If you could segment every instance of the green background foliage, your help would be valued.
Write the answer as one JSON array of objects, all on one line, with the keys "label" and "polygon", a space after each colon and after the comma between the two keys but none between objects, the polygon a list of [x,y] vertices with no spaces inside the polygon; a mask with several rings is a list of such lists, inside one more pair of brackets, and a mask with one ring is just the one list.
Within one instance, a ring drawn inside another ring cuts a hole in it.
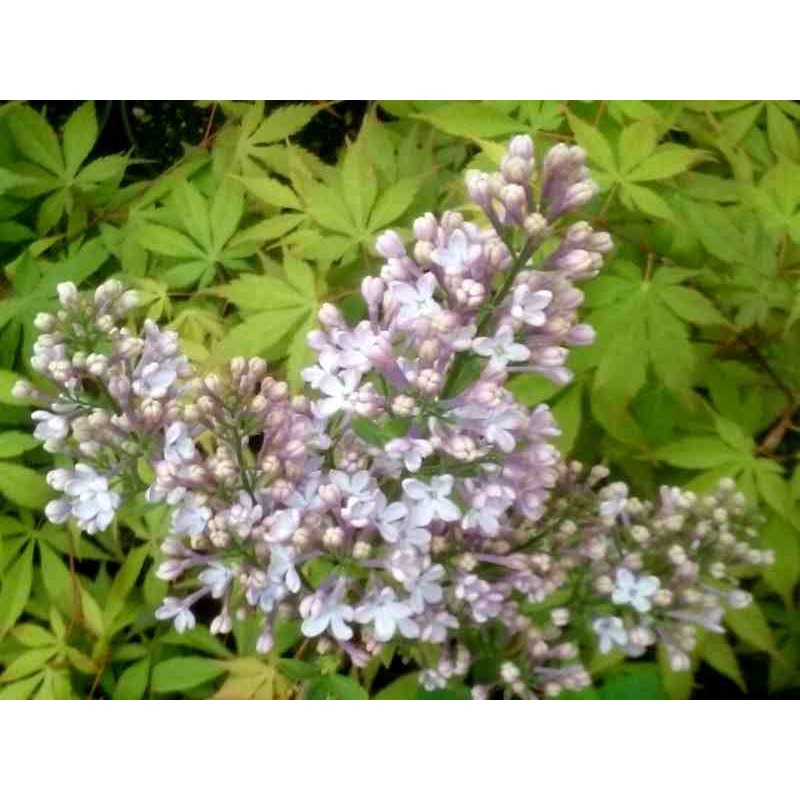
[{"label": "green background foliage", "polygon": [[115,526],[94,539],[48,523],[40,511],[50,495],[42,474],[54,461],[30,434],[29,408],[10,394],[15,379],[28,376],[35,312],[53,309],[56,283],[70,279],[84,289],[114,275],[142,293],[142,313],[180,332],[189,355],[202,371],[234,355],[262,355],[296,390],[310,355],[305,339],[321,302],[334,301],[352,321],[363,313],[359,282],[380,264],[372,245],[376,233],[390,226],[407,238],[415,215],[449,207],[473,214],[462,185],[464,168],[493,169],[509,135],[530,132],[540,155],[559,140],[584,146],[601,191],[588,210],[593,226],[611,231],[617,248],[600,277],[586,285],[586,314],[598,333],[596,345],[571,355],[576,382],[564,389],[532,376],[515,378],[514,391],[524,403],[550,402],[563,430],[561,448],[573,458],[607,464],[640,494],[654,494],[664,482],[705,490],[726,474],[763,510],[762,545],[775,550],[775,565],[749,576],[757,603],[727,615],[731,636],[705,635],[690,673],[673,674],[661,654],[635,665],[602,658],[591,665],[598,685],[580,696],[610,698],[796,695],[800,687],[800,617],[797,606],[800,565],[800,471],[797,466],[800,395],[800,104],[788,101],[501,101],[389,101],[365,104],[222,102],[180,106],[180,114],[199,123],[185,127],[181,153],[161,164],[135,138],[111,154],[92,102],[65,113],[12,102],[0,108],[0,697],[356,698],[467,697],[463,685],[429,695],[419,690],[414,672],[388,648],[363,671],[344,674],[336,658],[311,656],[293,625],[279,628],[271,655],[255,655],[256,630],[241,623],[222,641],[201,626],[181,637],[151,615],[166,591],[153,572],[165,523],[162,509],[143,506],[126,513]]}]

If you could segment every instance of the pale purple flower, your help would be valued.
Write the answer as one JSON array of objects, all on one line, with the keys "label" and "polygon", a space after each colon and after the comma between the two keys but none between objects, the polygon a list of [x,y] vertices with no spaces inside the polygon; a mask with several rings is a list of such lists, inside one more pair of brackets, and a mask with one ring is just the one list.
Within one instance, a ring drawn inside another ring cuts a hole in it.
[{"label": "pale purple flower", "polygon": [[339,353],[331,347],[326,347],[319,354],[317,363],[302,370],[301,377],[315,389],[320,389],[323,381],[328,378],[336,378],[337,374],[341,368]]},{"label": "pale purple flower", "polygon": [[376,640],[380,642],[386,642],[393,638],[398,629],[406,638],[416,638],[419,633],[419,626],[411,618],[415,612],[409,604],[399,601],[394,590],[386,586],[380,592],[358,607],[355,612],[355,620],[361,623],[372,623]]},{"label": "pale purple flower", "polygon": [[433,448],[428,440],[408,436],[394,439],[388,442],[385,446],[386,453],[391,457],[398,460],[402,460],[407,470],[411,472],[415,472],[419,470],[422,464],[422,461],[433,453]]},{"label": "pale purple flower", "polygon": [[155,612],[155,618],[159,620],[167,620],[172,619],[176,632],[181,633],[195,627],[195,617],[191,610],[187,607],[185,598],[170,597],[166,597],[161,605]]},{"label": "pale purple flower", "polygon": [[550,305],[553,298],[552,292],[548,290],[533,291],[528,285],[520,285],[514,290],[511,308],[511,315],[513,319],[523,322],[533,327],[539,327],[545,324],[547,317],[543,310]]},{"label": "pale purple flower", "polygon": [[185,423],[178,421],[170,424],[167,428],[165,434],[164,457],[170,463],[178,464],[189,461],[194,458],[196,452],[194,442]]},{"label": "pale purple flower", "polygon": [[289,590],[294,593],[298,592],[301,587],[301,581],[295,566],[294,554],[290,548],[279,545],[275,545],[270,550],[270,562],[268,574],[269,580],[273,582],[284,582]]},{"label": "pale purple flower", "polygon": [[211,511],[207,506],[200,504],[194,496],[187,494],[173,512],[171,519],[171,530],[173,534],[193,537],[198,536],[204,532],[211,517]]},{"label": "pale purple flower", "polygon": [[422,612],[426,605],[442,602],[443,590],[441,583],[445,576],[444,567],[440,564],[433,564],[411,579],[404,582],[404,586],[410,594],[409,601],[412,608],[418,613]]},{"label": "pale purple flower", "polygon": [[319,389],[325,396],[317,405],[320,416],[327,418],[341,411],[347,412],[352,411],[355,397],[362,377],[357,370],[344,370],[340,375],[328,375],[322,378],[319,384]]},{"label": "pale purple flower", "polygon": [[401,531],[409,512],[405,504],[398,502],[389,503],[386,497],[382,492],[378,491],[375,496],[374,505],[374,520],[382,538],[386,541],[392,543],[397,542],[401,535]]},{"label": "pale purple flower", "polygon": [[479,337],[474,340],[472,347],[477,354],[488,358],[491,366],[502,369],[506,367],[509,362],[517,362],[529,360],[531,354],[529,348],[524,345],[514,341],[514,332],[509,326],[499,330],[494,337]]},{"label": "pale purple flower", "polygon": [[616,572],[615,587],[612,594],[612,600],[615,604],[624,605],[629,605],[641,613],[649,611],[652,606],[652,598],[658,591],[660,584],[659,578],[652,576],[637,577],[629,570],[625,568],[619,568]]},{"label": "pale purple flower", "polygon": [[105,530],[113,519],[115,511],[121,503],[120,495],[109,488],[107,477],[98,473],[91,467],[85,464],[78,463],[71,477],[64,482],[64,492],[71,500],[71,513],[78,521],[82,529],[91,534]]},{"label": "pale purple flower", "polygon": [[453,488],[454,480],[451,475],[441,475],[433,477],[430,484],[414,479],[406,479],[402,481],[403,490],[412,503],[412,511],[415,523],[424,527],[434,520],[441,520],[447,522],[457,521],[461,515],[459,508],[449,497]]},{"label": "pale purple flower", "polygon": [[300,605],[300,612],[304,620],[301,627],[303,634],[308,637],[319,636],[329,628],[334,638],[340,641],[349,641],[353,635],[352,627],[348,623],[353,621],[354,613],[352,606],[342,602],[345,587],[344,583],[340,581],[334,590],[329,593],[318,592],[303,599]]},{"label": "pale purple flower", "polygon": [[627,643],[628,639],[624,624],[621,618],[613,616],[607,617],[599,617],[593,621],[592,626],[598,638],[598,648],[601,653],[606,654],[611,651],[615,645],[623,648]]},{"label": "pale purple flower", "polygon": [[266,538],[271,542],[284,542],[288,540],[299,527],[301,515],[297,509],[293,508],[280,511],[274,514]]},{"label": "pale purple flower", "polygon": [[225,593],[233,576],[232,570],[223,564],[211,562],[198,576],[200,582],[211,590],[212,597],[217,598],[221,598]]},{"label": "pale purple flower", "polygon": [[397,317],[397,324],[401,327],[407,327],[419,318],[432,315],[440,310],[440,306],[434,299],[434,293],[438,285],[435,276],[431,273],[426,273],[414,284],[399,282],[392,283],[392,293],[399,306]]},{"label": "pale purple flower", "polygon": [[434,262],[443,268],[447,275],[460,275],[481,255],[482,249],[480,245],[470,243],[464,231],[459,229],[452,232],[449,236],[445,247],[438,247],[432,251],[431,258]]},{"label": "pale purple flower", "polygon": [[37,410],[30,415],[38,424],[34,427],[33,436],[37,439],[44,442],[44,449],[49,452],[56,452],[59,448],[60,443],[68,436],[70,427],[67,419],[62,416],[43,410]]}]

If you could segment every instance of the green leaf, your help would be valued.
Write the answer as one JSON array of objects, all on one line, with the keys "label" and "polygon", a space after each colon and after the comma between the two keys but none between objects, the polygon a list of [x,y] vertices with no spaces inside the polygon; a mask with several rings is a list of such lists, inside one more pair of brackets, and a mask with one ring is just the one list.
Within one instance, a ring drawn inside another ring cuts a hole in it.
[{"label": "green leaf", "polygon": [[701,648],[702,658],[718,672],[735,682],[742,692],[746,692],[747,688],[741,673],[734,651],[723,634],[716,634],[708,633],[702,643]]},{"label": "green leaf", "polygon": [[94,145],[98,135],[98,128],[93,101],[88,101],[80,106],[69,118],[65,125],[63,133],[63,143],[64,159],[67,175],[72,176],[76,175],[81,165],[89,155]]},{"label": "green leaf", "polygon": [[37,625],[31,624],[21,624],[14,627],[11,631],[12,636],[23,645],[27,648],[34,648],[51,646],[56,643],[56,639],[53,633]]},{"label": "green leaf", "polygon": [[747,607],[737,609],[727,608],[725,615],[725,622],[736,634],[740,639],[754,647],[772,654],[776,654],[776,647],[773,635],[761,609],[755,602],[751,602]]},{"label": "green leaf", "polygon": [[571,452],[580,429],[582,409],[583,386],[576,384],[567,389],[551,409],[562,434],[557,441],[560,452],[565,456]]},{"label": "green leaf", "polygon": [[51,646],[46,648],[40,648],[26,651],[10,663],[0,677],[0,683],[6,683],[14,681],[27,676],[34,672],[40,671],[44,667],[47,662],[51,660],[55,653],[55,648]]},{"label": "green leaf", "polygon": [[690,670],[673,671],[670,665],[669,656],[665,646],[662,644],[657,647],[657,655],[658,667],[660,671],[662,684],[669,698],[675,700],[684,700],[689,698],[694,684],[693,665]]},{"label": "green leaf", "polygon": [[221,663],[200,657],[189,656],[172,658],[155,665],[152,672],[151,687],[154,692],[161,694],[180,692],[205,684],[225,673],[225,668]]},{"label": "green leaf", "polygon": [[0,433],[0,458],[11,458],[35,448],[41,445],[40,441],[36,439],[31,435],[20,431],[4,431]]},{"label": "green leaf", "polygon": [[145,544],[131,550],[128,554],[122,566],[115,577],[105,601],[105,605],[103,613],[104,619],[104,627],[109,628],[124,607],[125,601],[133,588],[140,573],[149,552],[149,545]]},{"label": "green leaf", "polygon": [[368,692],[354,679],[346,676],[333,674],[324,676],[314,681],[308,688],[305,699],[369,700]]},{"label": "green leaf", "polygon": [[696,290],[681,286],[674,285],[661,287],[659,291],[659,296],[669,307],[673,312],[686,321],[699,325],[729,325],[724,316],[716,309],[712,303]]},{"label": "green leaf", "polygon": [[320,110],[320,106],[302,105],[291,105],[281,107],[272,112],[258,127],[251,139],[253,143],[264,144],[281,141],[301,130]]},{"label": "green leaf", "polygon": [[378,231],[393,222],[406,212],[413,202],[422,185],[423,177],[415,176],[400,179],[394,183],[381,195],[371,213],[369,227],[370,231]]},{"label": "green leaf", "polygon": [[[179,183],[174,192],[175,203],[182,226],[195,242],[199,243],[205,252],[210,252],[212,248],[211,232],[208,207],[205,197],[194,185],[184,180]],[[170,256],[175,253],[165,253]]]},{"label": "green leaf", "polygon": [[420,689],[419,672],[411,672],[396,679],[386,687],[375,694],[372,698],[374,700],[416,700]]},{"label": "green leaf", "polygon": [[792,123],[783,113],[775,103],[767,103],[767,130],[770,147],[776,155],[785,157],[795,162],[800,161],[800,140],[798,136],[796,123]]},{"label": "green leaf", "polygon": [[358,230],[367,230],[367,220],[377,197],[377,179],[374,168],[370,162],[361,136],[358,140],[348,147],[343,160],[341,175],[342,186],[344,198]]},{"label": "green leaf", "polygon": [[688,170],[703,154],[688,149],[679,145],[668,144],[661,146],[641,164],[626,175],[626,179],[635,183],[667,179]]},{"label": "green leaf", "polygon": [[614,671],[599,690],[600,699],[613,700],[650,700],[667,699],[666,695],[662,686],[658,668],[651,664],[627,664],[618,670]]},{"label": "green leaf", "polygon": [[33,575],[33,544],[29,543],[10,568],[5,572],[0,590],[0,638],[2,638],[14,624],[24,609],[30,594]]},{"label": "green leaf", "polygon": [[138,700],[144,697],[147,687],[150,675],[150,659],[146,658],[132,664],[123,671],[118,680],[113,693],[113,699],[118,700]]},{"label": "green leaf", "polygon": [[650,155],[656,147],[658,137],[655,127],[651,121],[640,121],[624,129],[621,134],[618,145],[620,171],[624,174],[628,173]]},{"label": "green leaf", "polygon": [[765,525],[760,528],[760,545],[774,552],[774,563],[763,568],[764,581],[781,596],[788,609],[794,607],[793,598],[795,586],[800,578],[800,533],[798,529],[777,515],[772,514]]},{"label": "green leaf", "polygon": [[587,152],[591,160],[608,172],[613,174],[617,172],[617,167],[613,152],[608,142],[598,129],[572,114],[568,114],[569,122],[578,142]]},{"label": "green leaf", "polygon": [[657,449],[653,454],[655,458],[662,460],[674,466],[689,469],[710,469],[734,463],[741,459],[741,454],[733,450],[720,439],[712,436],[694,436],[685,438]]},{"label": "green leaf", "polygon": [[235,356],[249,357],[262,354],[266,350],[291,334],[306,317],[308,313],[307,309],[302,307],[295,307],[267,311],[255,314],[233,328],[213,350],[213,356],[217,359],[228,359]]},{"label": "green leaf", "polygon": [[268,177],[243,177],[239,179],[250,193],[266,204],[281,208],[302,209],[302,203],[292,189],[286,184]]},{"label": "green leaf", "polygon": [[285,675],[291,679],[297,681],[302,681],[311,679],[319,675],[319,668],[313,664],[299,659],[289,658],[282,658],[277,661],[278,669]]},{"label": "green leaf", "polygon": [[137,233],[140,244],[147,249],[160,254],[183,259],[203,259],[206,254],[187,236],[174,229],[155,224],[144,224],[139,227]]},{"label": "green leaf", "polygon": [[320,225],[325,228],[352,236],[357,232],[352,220],[348,213],[346,204],[343,197],[335,190],[321,184],[315,184],[305,192],[305,199],[309,215]]},{"label": "green leaf", "polygon": [[673,212],[661,196],[654,191],[648,188],[634,184],[627,184],[623,187],[622,194],[623,199],[627,196],[634,205],[642,212],[647,215],[669,220],[673,219]]},{"label": "green leaf", "polygon": [[231,248],[244,243],[270,241],[281,238],[299,225],[306,216],[299,214],[279,214],[236,233],[230,243]]},{"label": "green leaf", "polygon": [[284,282],[267,276],[245,275],[230,283],[217,288],[214,293],[224,297],[235,304],[244,311],[258,311],[284,309],[309,308],[309,298],[298,293],[297,289],[288,282]]},{"label": "green leaf", "polygon": [[438,129],[452,135],[471,139],[480,138],[492,138],[520,133],[521,124],[498,110],[489,103],[483,103],[472,101],[452,101],[428,112],[411,115],[416,118],[424,120]]},{"label": "green leaf", "polygon": [[51,491],[42,475],[34,470],[14,463],[0,462],[0,493],[22,506],[26,508],[38,509],[42,508],[51,496]]},{"label": "green leaf", "polygon": [[17,147],[26,158],[57,176],[62,176],[64,172],[64,164],[57,136],[43,116],[26,106],[21,106],[14,109],[6,118],[7,123]]},{"label": "green leaf", "polygon": [[13,387],[18,381],[22,379],[22,376],[9,370],[0,369],[0,403],[17,406],[28,406],[33,405],[32,400],[25,398],[17,398],[12,393]]},{"label": "green leaf", "polygon": [[74,602],[78,589],[77,578],[74,580],[62,558],[48,546],[41,542],[39,544],[40,572],[45,589],[52,603],[66,615],[71,616],[74,612]]},{"label": "green leaf", "polygon": [[223,249],[236,231],[244,212],[245,203],[242,188],[231,180],[225,180],[221,184],[213,198],[210,214],[210,222],[213,246],[217,254]]}]

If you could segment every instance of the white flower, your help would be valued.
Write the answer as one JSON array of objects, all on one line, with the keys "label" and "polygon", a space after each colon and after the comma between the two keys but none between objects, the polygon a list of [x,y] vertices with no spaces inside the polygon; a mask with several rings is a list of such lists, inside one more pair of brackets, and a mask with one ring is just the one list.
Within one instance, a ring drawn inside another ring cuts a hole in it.
[{"label": "white flower", "polygon": [[189,608],[185,606],[185,602],[183,599],[174,597],[166,597],[163,602],[162,606],[155,611],[155,618],[161,620],[173,619],[175,629],[178,633],[182,633],[186,630],[194,628],[195,624],[195,619],[194,615]]},{"label": "white flower", "polygon": [[320,636],[324,631],[330,628],[332,634],[338,641],[349,641],[353,635],[352,629],[347,623],[352,621],[354,617],[354,611],[351,606],[341,602],[341,598],[344,592],[344,585],[340,582],[335,589],[329,595],[322,595],[318,592],[303,599],[300,605],[300,611],[304,619],[301,628],[303,634],[308,637]]},{"label": "white flower", "polygon": [[408,283],[396,282],[392,284],[392,293],[398,304],[397,323],[400,327],[408,327],[418,318],[435,314],[440,310],[440,306],[433,298],[437,283],[435,276],[431,273],[426,273],[413,285]]},{"label": "white flower", "polygon": [[340,375],[327,375],[320,380],[319,389],[326,396],[318,402],[317,407],[320,417],[329,417],[341,411],[351,411],[353,407],[353,397],[356,393],[361,379],[361,374],[356,370],[344,370]]},{"label": "white flower", "polygon": [[407,437],[401,437],[389,441],[385,446],[386,453],[391,457],[398,460],[402,459],[407,470],[411,472],[415,472],[419,470],[422,464],[423,459],[429,456],[433,453],[433,448],[429,441],[423,439]]},{"label": "white flower", "polygon": [[429,615],[422,624],[420,639],[427,642],[442,643],[446,641],[449,635],[448,631],[451,629],[458,629],[459,625],[458,620],[455,616],[445,611],[438,611]]},{"label": "white flower", "polygon": [[47,503],[44,510],[49,521],[55,524],[61,524],[65,522],[71,514],[71,502],[65,498],[58,498]]},{"label": "white flower", "polygon": [[517,444],[512,431],[521,430],[526,421],[526,417],[515,408],[495,410],[488,419],[484,433],[486,440],[498,446],[503,452],[508,453],[512,452]]},{"label": "white flower", "polygon": [[461,525],[466,529],[478,527],[488,536],[493,536],[497,534],[500,526],[499,519],[513,502],[515,498],[515,494],[511,488],[497,484],[491,484],[482,488],[473,495],[470,509],[464,517]]},{"label": "white flower", "polygon": [[405,494],[412,502],[412,510],[414,521],[418,526],[425,526],[435,519],[450,522],[458,520],[461,515],[457,505],[448,498],[453,488],[454,478],[449,475],[441,475],[433,478],[430,485],[415,479],[405,479],[402,483]]},{"label": "white flower", "polygon": [[63,484],[64,491],[71,499],[71,512],[78,520],[83,530],[90,534],[105,530],[113,519],[115,511],[122,502],[119,494],[108,488],[108,479],[87,465],[78,463],[72,475]]},{"label": "white flower", "polygon": [[368,524],[375,508],[378,490],[370,473],[364,469],[350,475],[338,469],[330,472],[331,481],[340,489],[342,497],[346,499],[345,506],[342,513],[346,520],[355,527],[363,527]]},{"label": "white flower", "polygon": [[599,505],[599,514],[606,520],[613,521],[624,512],[627,504],[628,492],[628,488],[626,484],[622,482],[615,482],[602,489],[600,493],[601,501]]},{"label": "white flower", "polygon": [[232,570],[228,567],[222,564],[212,562],[199,575],[199,581],[204,585],[210,588],[212,597],[219,598],[223,596],[233,576]]},{"label": "white flower", "polygon": [[511,311],[511,316],[516,320],[524,322],[533,327],[539,327],[545,324],[547,318],[543,311],[550,303],[553,297],[552,291],[544,290],[534,291],[524,284],[515,289],[513,296]]},{"label": "white flower", "polygon": [[335,377],[341,366],[338,352],[330,347],[325,347],[320,353],[318,357],[318,363],[302,370],[301,377],[315,389],[319,389],[323,381],[327,378]]},{"label": "white flower", "polygon": [[69,433],[69,422],[63,417],[44,410],[37,410],[32,413],[32,418],[38,422],[33,432],[34,437],[44,442],[44,449],[50,452],[56,452],[60,442],[64,440]]},{"label": "white flower", "polygon": [[440,584],[445,575],[444,567],[440,564],[434,564],[403,584],[410,594],[410,606],[418,613],[422,612],[427,604],[439,603],[443,596],[443,589]]},{"label": "white flower", "polygon": [[238,495],[236,501],[227,511],[225,515],[227,525],[232,530],[237,533],[240,537],[245,538],[250,534],[252,527],[260,521],[263,515],[263,510],[261,505],[254,502],[251,496],[246,491],[241,491]]},{"label": "white flower", "polygon": [[272,522],[266,537],[270,542],[284,542],[290,538],[298,528],[300,523],[300,512],[293,508],[280,511],[273,515]]},{"label": "white flower", "polygon": [[187,426],[182,422],[172,422],[167,429],[165,435],[164,457],[168,462],[178,464],[191,460],[195,454],[195,447],[194,442],[188,431]]},{"label": "white flower", "polygon": [[514,331],[509,327],[504,327],[497,332],[494,337],[477,337],[473,343],[473,350],[479,355],[489,358],[492,366],[499,368],[505,368],[509,362],[516,362],[529,360],[530,350],[525,345],[514,342]]},{"label": "white flower", "polygon": [[177,372],[174,359],[167,359],[163,361],[152,362],[143,367],[136,378],[132,383],[132,388],[135,394],[156,399],[163,398],[177,378]]},{"label": "white flower", "polygon": [[294,593],[298,592],[301,586],[300,578],[295,567],[294,556],[291,549],[277,544],[270,549],[270,562],[268,574],[269,580],[273,582],[284,582],[289,590]]},{"label": "white flower", "polygon": [[614,590],[612,594],[612,601],[617,604],[629,605],[641,613],[649,611],[652,606],[651,599],[659,589],[660,583],[659,579],[654,576],[644,576],[637,578],[632,572],[625,568],[619,568],[616,573],[616,581]]},{"label": "white flower", "polygon": [[409,512],[405,504],[398,502],[389,503],[384,494],[380,491],[375,494],[375,523],[382,538],[386,541],[392,543],[397,542],[400,537],[403,522],[407,517]]},{"label": "white flower", "polygon": [[362,321],[351,331],[343,331],[335,334],[335,343],[340,349],[339,360],[343,368],[353,368],[365,372],[372,368],[372,364],[370,356],[376,349],[381,347],[384,337],[375,333],[370,322]]},{"label": "white flower", "polygon": [[480,256],[482,249],[479,244],[471,244],[463,230],[455,230],[449,236],[445,247],[438,247],[432,251],[431,258],[435,263],[444,268],[446,273],[458,275],[462,274],[467,266]]},{"label": "white flower", "polygon": [[419,627],[416,622],[410,619],[414,612],[408,604],[398,601],[393,589],[386,587],[371,601],[358,607],[355,612],[355,619],[362,624],[372,622],[376,640],[380,642],[389,641],[395,634],[398,628],[402,634],[408,638],[413,638],[419,635]]},{"label": "white flower", "polygon": [[598,637],[598,646],[601,653],[606,654],[616,645],[624,647],[628,640],[627,634],[622,620],[618,617],[601,617],[594,620],[592,626]]},{"label": "white flower", "polygon": [[172,513],[171,521],[172,525],[171,529],[174,534],[179,535],[198,536],[204,532],[207,524],[211,517],[210,509],[200,504],[193,495],[186,494]]}]

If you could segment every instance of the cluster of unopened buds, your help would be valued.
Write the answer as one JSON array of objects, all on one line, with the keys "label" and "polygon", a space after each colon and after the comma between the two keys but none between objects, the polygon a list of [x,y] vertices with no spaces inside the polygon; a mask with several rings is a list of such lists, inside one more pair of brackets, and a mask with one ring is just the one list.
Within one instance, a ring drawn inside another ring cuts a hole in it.
[{"label": "cluster of unopened buds", "polygon": [[[441,689],[454,679],[468,680],[474,655],[466,645],[476,628],[504,638],[506,657],[491,680],[474,681],[474,696],[547,696],[587,687],[586,634],[602,654],[616,647],[634,658],[656,643],[666,647],[673,669],[687,669],[698,630],[720,631],[725,608],[748,602],[736,579],[741,566],[763,563],[769,556],[753,548],[752,517],[729,480],[709,497],[664,487],[656,503],[631,498],[624,483],[603,484],[608,470],[565,463],[554,445],[559,432],[547,406],[528,408],[516,401],[507,384],[513,373],[534,372],[560,384],[569,383],[568,348],[592,343],[593,330],[577,318],[584,294],[574,285],[597,274],[612,241],[583,222],[563,221],[595,193],[580,147],[555,146],[537,171],[530,137],[513,137],[498,174],[469,173],[467,193],[491,224],[485,228],[453,211],[416,219],[412,248],[392,231],[379,236],[376,247],[384,262],[379,274],[362,282],[368,317],[351,328],[333,305],[321,307],[321,329],[308,337],[318,361],[302,372],[309,395],[292,397],[286,384],[270,377],[262,359],[235,358],[223,374],[196,375],[180,352],[177,337],[146,320],[140,332],[124,327],[136,298],[111,280],[83,299],[70,283],[59,286],[60,311],[39,316],[33,367],[57,386],[53,396],[25,384],[17,389],[48,408],[34,413],[36,433],[49,451],[69,456],[74,466],[51,471],[47,481],[62,494],[45,508],[52,522],[74,521],[89,534],[107,529],[122,504],[138,496],[171,509],[158,575],[175,586],[155,615],[182,631],[195,626],[194,603],[208,595],[220,602],[210,630],[225,635],[237,619],[254,614],[263,621],[258,650],[269,651],[276,619],[295,619],[321,653],[336,649],[361,668],[389,642],[409,649],[427,689]],[[143,462],[150,464],[152,482],[142,486]]]}]

